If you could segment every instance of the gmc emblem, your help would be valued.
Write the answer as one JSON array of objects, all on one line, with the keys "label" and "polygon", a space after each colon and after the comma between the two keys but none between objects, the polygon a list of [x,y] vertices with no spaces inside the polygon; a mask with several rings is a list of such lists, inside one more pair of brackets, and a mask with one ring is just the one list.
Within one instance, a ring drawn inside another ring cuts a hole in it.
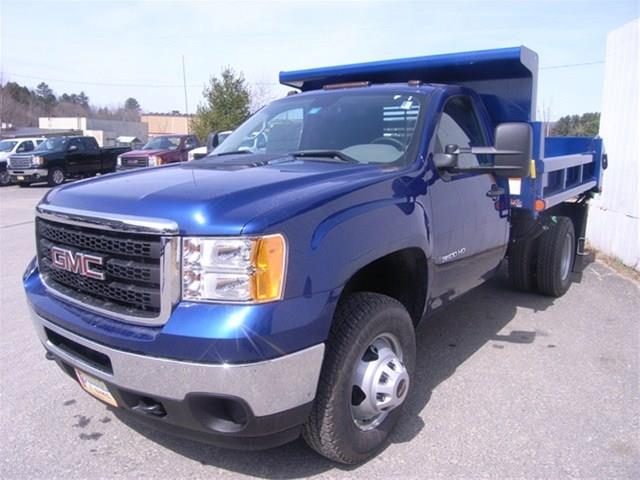
[{"label": "gmc emblem", "polygon": [[50,248],[52,263],[56,268],[75,273],[93,279],[104,281],[105,277],[104,272],[93,269],[94,266],[103,265],[103,258],[94,255],[81,253],[75,253],[67,249],[54,246]]}]

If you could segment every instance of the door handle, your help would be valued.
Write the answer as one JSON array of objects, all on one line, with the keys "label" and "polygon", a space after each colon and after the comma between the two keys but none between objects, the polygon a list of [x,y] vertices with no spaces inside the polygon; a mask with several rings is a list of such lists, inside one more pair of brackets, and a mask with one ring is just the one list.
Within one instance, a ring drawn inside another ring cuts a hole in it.
[{"label": "door handle", "polygon": [[492,185],[492,188],[486,194],[486,196],[491,198],[491,199],[495,201],[498,197],[504,194],[505,194],[505,189],[497,186],[498,185]]}]

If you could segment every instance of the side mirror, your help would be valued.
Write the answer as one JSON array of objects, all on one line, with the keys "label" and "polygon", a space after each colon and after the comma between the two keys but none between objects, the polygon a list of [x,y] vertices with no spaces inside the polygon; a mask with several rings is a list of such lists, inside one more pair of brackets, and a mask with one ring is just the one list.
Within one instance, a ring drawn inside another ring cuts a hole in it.
[{"label": "side mirror", "polygon": [[532,129],[529,124],[520,122],[498,124],[496,128],[495,133],[495,157],[494,166],[496,169],[496,175],[511,177],[527,177],[530,172],[530,166],[532,151]]},{"label": "side mirror", "polygon": [[[458,172],[477,173],[491,173],[501,177],[527,177],[529,174],[532,149],[532,130],[530,124],[519,122],[499,124],[495,129],[495,145],[491,147],[460,147],[454,144],[446,145],[444,153],[433,154],[434,163],[437,168]],[[494,163],[490,165],[483,165],[468,167],[458,167],[458,156],[461,154],[487,155],[494,156]]]},{"label": "side mirror", "polygon": [[208,135],[207,142],[207,153],[211,152],[212,150],[216,148],[219,144],[218,132],[212,132]]},{"label": "side mirror", "polygon": [[74,152],[78,150],[78,146],[76,145],[71,145],[70,147],[69,145],[68,152]]}]

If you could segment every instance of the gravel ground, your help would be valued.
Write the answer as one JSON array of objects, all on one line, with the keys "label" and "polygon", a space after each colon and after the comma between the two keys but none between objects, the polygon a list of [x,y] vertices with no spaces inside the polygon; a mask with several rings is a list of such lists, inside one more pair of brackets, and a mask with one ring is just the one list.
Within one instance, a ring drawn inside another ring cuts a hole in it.
[{"label": "gravel ground", "polygon": [[431,478],[640,478],[640,400],[639,389],[640,289],[637,283],[622,277],[601,262],[590,265],[580,284],[575,284],[561,300],[509,291],[504,275],[471,292],[423,323],[418,333],[418,365],[406,414],[401,420],[389,446],[379,456],[356,468],[346,468],[320,458],[301,441],[273,450],[247,453],[220,449],[164,435],[118,415],[84,393],[51,362],[46,361],[28,317],[21,285],[21,273],[34,252],[33,207],[47,189],[36,186],[24,189],[9,187],[0,189],[0,301],[0,449],[0,475],[3,479],[24,478],[236,478],[247,475],[262,478],[295,478],[313,476],[324,478],[366,477]]}]

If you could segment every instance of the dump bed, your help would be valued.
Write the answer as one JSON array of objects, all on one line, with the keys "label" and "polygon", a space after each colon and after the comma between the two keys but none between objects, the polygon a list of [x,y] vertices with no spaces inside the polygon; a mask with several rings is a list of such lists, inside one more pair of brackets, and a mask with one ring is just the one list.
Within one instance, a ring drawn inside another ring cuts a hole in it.
[{"label": "dump bed", "polygon": [[510,180],[510,201],[512,207],[528,209],[535,212],[539,212],[571,199],[593,192],[599,192],[601,188],[603,170],[606,166],[606,157],[604,152],[602,139],[586,137],[544,137],[544,125],[540,122],[531,122],[534,134],[534,140],[532,156],[535,169],[532,165],[531,175],[521,180]]}]

